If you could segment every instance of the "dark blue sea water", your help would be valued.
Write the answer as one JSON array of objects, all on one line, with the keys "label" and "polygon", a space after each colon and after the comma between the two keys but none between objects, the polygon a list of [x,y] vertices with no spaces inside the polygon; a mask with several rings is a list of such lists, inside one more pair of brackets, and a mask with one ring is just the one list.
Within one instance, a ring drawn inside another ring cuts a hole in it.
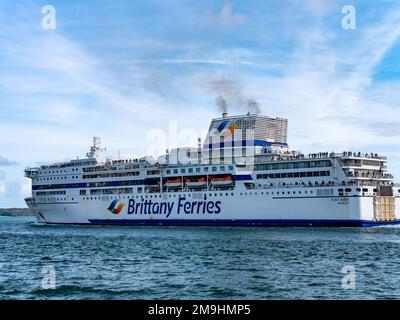
[{"label": "dark blue sea water", "polygon": [[[0,299],[260,299],[400,299],[400,227],[379,227],[366,229],[316,228],[245,228],[175,227],[74,227],[37,225],[31,217],[0,217]],[[55,289],[42,289],[42,268],[54,267],[56,273]],[[342,278],[346,275],[341,272],[344,266],[355,267],[354,288],[342,288]]]}]

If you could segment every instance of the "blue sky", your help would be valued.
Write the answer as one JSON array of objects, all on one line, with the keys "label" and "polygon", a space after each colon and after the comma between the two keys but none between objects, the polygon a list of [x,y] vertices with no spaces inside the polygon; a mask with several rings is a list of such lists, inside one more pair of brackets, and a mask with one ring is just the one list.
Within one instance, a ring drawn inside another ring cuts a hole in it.
[{"label": "blue sky", "polygon": [[[215,84],[226,80],[235,90],[227,96],[230,114],[248,112],[236,98],[240,96],[257,100],[263,114],[289,118],[289,144],[294,149],[308,152],[356,150],[386,154],[389,159],[389,169],[400,178],[400,4],[396,1],[335,1],[331,0],[253,1],[174,1],[165,0],[127,1],[0,1],[0,207],[24,207],[23,197],[29,195],[29,181],[23,177],[23,168],[28,165],[69,159],[85,155],[92,136],[99,135],[107,148],[107,155],[142,155],[149,151],[148,133],[168,129],[172,120],[180,130],[193,130],[203,137],[211,118],[220,115],[215,103],[216,96],[223,93]],[[42,7],[49,4],[56,8],[56,30],[46,30],[41,27]],[[356,10],[356,30],[346,30],[341,27],[343,5],[353,5]],[[196,146],[196,135],[175,142]]]}]

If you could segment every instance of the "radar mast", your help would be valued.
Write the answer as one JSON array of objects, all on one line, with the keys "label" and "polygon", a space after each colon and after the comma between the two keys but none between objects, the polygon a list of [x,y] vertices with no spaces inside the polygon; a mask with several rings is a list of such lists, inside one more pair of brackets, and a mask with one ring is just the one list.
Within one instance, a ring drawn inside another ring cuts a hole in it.
[{"label": "radar mast", "polygon": [[101,146],[100,137],[93,137],[93,144],[90,148],[90,150],[86,155],[88,158],[93,159],[98,159],[100,156],[100,152],[102,152],[106,150],[106,148],[101,148]]}]

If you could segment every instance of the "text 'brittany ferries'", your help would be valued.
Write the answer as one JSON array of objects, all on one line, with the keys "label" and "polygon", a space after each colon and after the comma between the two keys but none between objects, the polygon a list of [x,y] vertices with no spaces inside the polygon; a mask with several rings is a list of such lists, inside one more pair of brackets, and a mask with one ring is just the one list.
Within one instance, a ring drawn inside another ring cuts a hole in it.
[{"label": "text 'brittany ferries'", "polygon": [[[167,219],[174,210],[175,206],[175,202],[158,202],[151,200],[143,200],[137,203],[134,199],[130,199],[128,207],[128,214],[165,214]],[[183,213],[186,214],[219,214],[221,211],[221,201],[186,201],[186,197],[179,197],[177,205],[176,213],[179,214]]]}]

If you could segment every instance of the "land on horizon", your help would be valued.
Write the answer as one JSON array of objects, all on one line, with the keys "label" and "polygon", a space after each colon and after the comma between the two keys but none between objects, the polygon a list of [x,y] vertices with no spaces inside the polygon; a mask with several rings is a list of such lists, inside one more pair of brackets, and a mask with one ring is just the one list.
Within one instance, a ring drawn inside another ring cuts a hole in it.
[{"label": "land on horizon", "polygon": [[0,208],[0,216],[31,216],[33,215],[32,211],[28,208]]}]

